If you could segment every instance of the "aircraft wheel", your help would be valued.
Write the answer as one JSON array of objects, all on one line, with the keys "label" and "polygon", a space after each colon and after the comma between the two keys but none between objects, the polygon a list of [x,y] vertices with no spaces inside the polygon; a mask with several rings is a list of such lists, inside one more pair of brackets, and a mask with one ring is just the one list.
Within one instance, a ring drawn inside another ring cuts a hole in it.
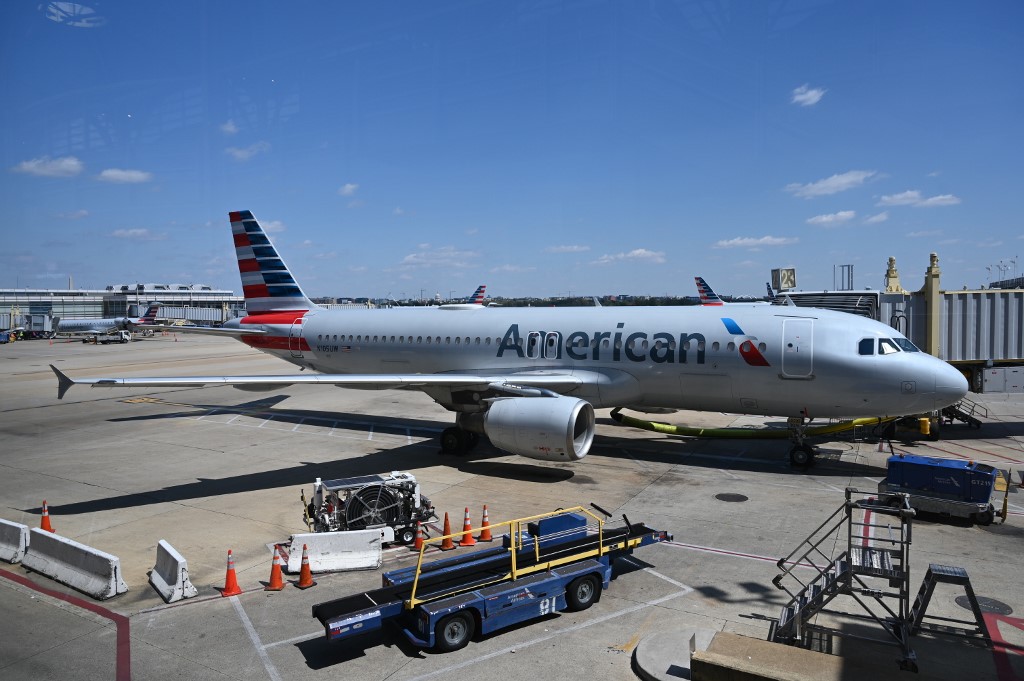
[{"label": "aircraft wheel", "polygon": [[471,613],[464,611],[460,611],[447,616],[438,623],[435,630],[435,647],[442,652],[451,652],[464,648],[469,642],[475,632],[475,621]]},{"label": "aircraft wheel", "polygon": [[440,438],[441,444],[441,454],[451,454],[460,455],[466,452],[467,446],[467,442],[466,433],[461,429],[457,427],[450,427],[443,430]]},{"label": "aircraft wheel", "polygon": [[798,445],[793,447],[790,452],[790,459],[792,467],[805,468],[813,464],[814,456],[814,452],[813,447],[806,445]]}]

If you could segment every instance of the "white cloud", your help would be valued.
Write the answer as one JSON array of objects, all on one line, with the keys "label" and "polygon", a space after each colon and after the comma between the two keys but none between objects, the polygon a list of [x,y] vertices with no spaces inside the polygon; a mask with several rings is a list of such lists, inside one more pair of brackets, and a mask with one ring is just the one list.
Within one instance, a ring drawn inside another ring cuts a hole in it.
[{"label": "white cloud", "polygon": [[855,211],[849,210],[830,214],[826,214],[820,215],[810,218],[806,221],[809,224],[825,226],[830,227],[839,225],[853,219],[856,215]]},{"label": "white cloud", "polygon": [[429,244],[421,244],[419,252],[405,256],[400,263],[401,268],[430,268],[439,267],[465,269],[473,266],[471,261],[479,258],[479,253],[472,251],[459,251],[452,246],[448,246],[432,249]]},{"label": "white cloud", "polygon": [[268,151],[271,147],[270,144],[264,141],[259,141],[245,148],[229,147],[224,151],[238,161],[247,161],[257,154]]},{"label": "white cloud", "polygon": [[798,104],[802,106],[812,106],[818,103],[827,91],[821,88],[810,88],[807,83],[793,90],[791,103]]},{"label": "white cloud", "polygon": [[54,159],[46,156],[40,158],[24,161],[11,169],[16,172],[43,177],[70,177],[78,175],[84,169],[84,164],[75,157],[62,157]]},{"label": "white cloud", "polygon": [[152,180],[152,174],[147,171],[119,169],[113,168],[104,170],[97,176],[98,180],[111,183],[122,184],[143,183]]},{"label": "white cloud", "polygon": [[268,233],[278,233],[286,231],[286,227],[281,221],[273,220],[275,221],[263,222],[261,224],[264,231]]},{"label": "white cloud", "polygon": [[760,238],[746,237],[738,237],[727,240],[720,240],[714,244],[714,248],[732,248],[736,247],[749,248],[759,248],[765,246],[777,246],[788,245],[798,243],[799,238],[765,236]]},{"label": "white cloud", "polygon": [[338,194],[342,196],[354,196],[359,187],[359,184],[353,183],[347,183],[338,189]]},{"label": "white cloud", "polygon": [[878,224],[887,221],[889,217],[888,211],[884,211],[875,215],[867,217],[864,221],[865,224]]},{"label": "white cloud", "polygon": [[561,245],[559,246],[550,246],[545,248],[545,252],[552,253],[576,253],[590,251],[590,246],[584,245]]},{"label": "white cloud", "polygon": [[606,254],[599,257],[593,264],[609,264],[614,262],[627,261],[645,261],[657,264],[665,263],[664,253],[652,251],[643,248],[639,248],[631,251],[615,254]]},{"label": "white cloud", "polygon": [[928,198],[922,198],[921,192],[917,190],[909,190],[897,194],[889,195],[883,195],[876,205],[881,206],[885,206],[908,205],[916,207],[933,207],[955,205],[961,203],[960,199],[954,195],[950,194],[933,196]]},{"label": "white cloud", "polygon": [[915,207],[931,207],[955,205],[961,203],[961,200],[957,197],[948,193],[947,195],[939,195],[927,198],[915,204]]},{"label": "white cloud", "polygon": [[848,190],[860,186],[867,180],[877,174],[877,171],[852,170],[845,173],[835,175],[807,184],[792,183],[783,188],[798,197],[809,198],[817,196],[829,195]]},{"label": "white cloud", "polygon": [[880,206],[913,205],[921,200],[921,195],[919,191],[915,190],[909,190],[898,194],[888,195],[883,195],[880,200],[876,205]]},{"label": "white cloud", "polygon": [[233,120],[229,119],[229,120],[222,124],[221,123],[220,130],[227,135],[233,135],[237,133],[239,129]]},{"label": "white cloud", "polygon": [[533,266],[527,266],[507,264],[495,267],[489,270],[490,273],[522,273],[536,271],[537,268]]},{"label": "white cloud", "polygon": [[154,234],[149,229],[141,228],[134,228],[132,229],[119,229],[112,232],[110,236],[117,238],[124,239],[144,241],[164,240],[166,236],[162,234]]}]

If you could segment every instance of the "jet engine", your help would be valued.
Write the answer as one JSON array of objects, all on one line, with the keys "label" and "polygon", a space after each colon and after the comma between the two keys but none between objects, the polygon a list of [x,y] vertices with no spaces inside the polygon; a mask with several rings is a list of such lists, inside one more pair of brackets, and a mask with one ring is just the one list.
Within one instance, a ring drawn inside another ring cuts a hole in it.
[{"label": "jet engine", "polygon": [[595,432],[595,417],[592,405],[584,400],[563,396],[548,397],[509,397],[495,399],[483,416],[483,430],[493,445],[502,450],[529,458],[550,461],[577,461],[587,455],[592,444]]}]

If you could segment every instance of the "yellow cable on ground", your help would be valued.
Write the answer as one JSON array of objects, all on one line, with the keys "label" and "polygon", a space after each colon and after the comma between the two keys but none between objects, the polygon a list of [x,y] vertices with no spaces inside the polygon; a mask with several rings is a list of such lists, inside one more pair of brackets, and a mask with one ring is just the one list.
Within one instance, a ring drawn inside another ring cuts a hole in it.
[{"label": "yellow cable on ground", "polygon": [[[791,438],[792,432],[788,429],[752,428],[701,428],[673,425],[634,418],[621,414],[621,408],[616,408],[611,411],[611,417],[621,424],[664,434],[697,437],[737,439],[768,439]],[[857,419],[838,423],[807,428],[804,433],[806,437],[827,435],[862,426],[872,426],[894,420],[894,418],[871,417]]]}]

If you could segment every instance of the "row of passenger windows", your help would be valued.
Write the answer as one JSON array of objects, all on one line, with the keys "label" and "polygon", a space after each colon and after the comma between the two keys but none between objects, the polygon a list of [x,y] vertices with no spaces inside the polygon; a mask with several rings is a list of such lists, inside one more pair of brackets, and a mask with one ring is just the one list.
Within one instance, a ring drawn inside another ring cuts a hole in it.
[{"label": "row of passenger windows", "polygon": [[[458,345],[480,345],[489,346],[493,343],[491,337],[461,337],[401,336],[382,336],[333,334],[319,334],[317,338],[318,342],[413,344]],[[651,348],[676,350],[677,344],[675,340],[666,342],[659,340],[652,344],[646,339],[629,341],[625,345],[620,339],[614,343],[614,348],[621,349],[624,345],[630,349],[645,351]],[[572,344],[573,348],[594,347],[610,348],[613,344],[609,338],[595,339],[585,344],[582,339],[578,338]],[[706,342],[702,340],[695,343],[686,340],[682,349],[688,351],[695,348],[699,351],[706,351]],[[556,347],[561,339],[555,334],[548,334],[546,345],[552,348]],[[536,346],[537,338],[531,333],[526,344],[529,351]],[[733,352],[737,348],[733,341],[725,344],[726,351]],[[710,344],[712,351],[718,352],[721,348],[720,343],[716,341]],[[494,345],[501,345],[502,339],[496,336],[493,340]],[[757,347],[762,352],[766,351],[766,344],[762,342]],[[521,348],[524,343],[521,337],[517,343]]]},{"label": "row of passenger windows", "polygon": [[[418,336],[371,336],[336,334],[319,334],[317,338],[318,342],[394,343],[401,344],[442,344],[442,337]],[[488,337],[482,339],[478,337],[473,338],[469,337],[444,337],[444,344],[468,345],[472,344],[479,345],[491,345],[492,339]],[[494,338],[494,344],[500,344],[501,338]]]},{"label": "row of passenger windows", "polygon": [[[920,352],[912,342],[905,338],[879,338],[877,341],[877,354],[881,355],[885,355],[897,353],[901,351],[910,352]],[[859,343],[859,355],[875,355],[876,339],[872,338],[864,338]]]}]

